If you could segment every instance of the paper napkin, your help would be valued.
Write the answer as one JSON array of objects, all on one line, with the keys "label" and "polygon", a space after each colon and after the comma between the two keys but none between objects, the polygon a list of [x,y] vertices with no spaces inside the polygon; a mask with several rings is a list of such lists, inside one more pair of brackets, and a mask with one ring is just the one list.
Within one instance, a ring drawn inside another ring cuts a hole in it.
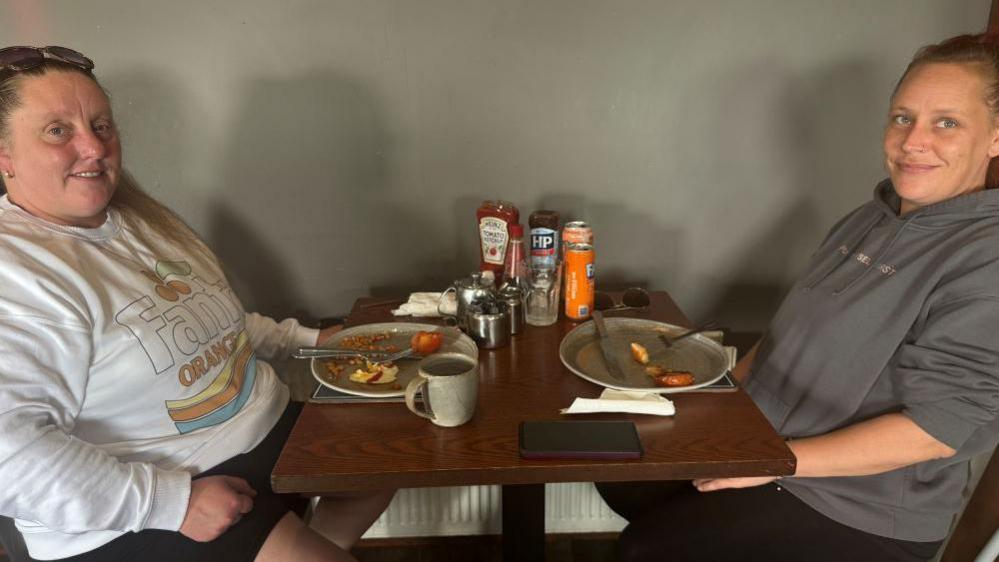
[{"label": "paper napkin", "polygon": [[[408,301],[398,308],[391,311],[394,316],[403,316],[408,315],[416,317],[437,317],[441,316],[438,307],[442,293],[438,292],[415,292],[410,295]],[[455,315],[457,307],[455,293],[449,292],[441,308],[445,314]]]},{"label": "paper napkin", "polygon": [[666,416],[675,415],[674,403],[661,395],[647,392],[624,391],[605,388],[598,399],[576,398],[569,408],[562,409],[560,413],[569,414],[610,412],[633,413]]}]

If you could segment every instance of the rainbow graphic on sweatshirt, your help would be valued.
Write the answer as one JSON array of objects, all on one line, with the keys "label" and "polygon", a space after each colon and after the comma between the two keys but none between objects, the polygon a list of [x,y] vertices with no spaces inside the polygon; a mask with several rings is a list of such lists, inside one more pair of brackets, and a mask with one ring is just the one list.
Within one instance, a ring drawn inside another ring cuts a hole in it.
[{"label": "rainbow graphic on sweatshirt", "polygon": [[234,416],[247,401],[253,389],[256,376],[256,357],[245,328],[245,312],[222,277],[210,281],[195,273],[189,262],[158,260],[154,267],[137,271],[147,280],[147,291],[115,313],[115,320],[130,331],[144,351],[156,376],[167,375],[174,379],[181,396],[187,395],[186,390],[208,384],[192,396],[164,401],[167,414],[181,434],[219,424]]},{"label": "rainbow graphic on sweatshirt", "polygon": [[252,390],[256,372],[256,359],[252,348],[249,344],[247,334],[243,330],[236,341],[236,348],[229,356],[219,374],[212,383],[192,397],[180,400],[169,400],[165,402],[169,415],[176,425],[180,433],[186,433],[221,423],[234,415],[246,402]]}]

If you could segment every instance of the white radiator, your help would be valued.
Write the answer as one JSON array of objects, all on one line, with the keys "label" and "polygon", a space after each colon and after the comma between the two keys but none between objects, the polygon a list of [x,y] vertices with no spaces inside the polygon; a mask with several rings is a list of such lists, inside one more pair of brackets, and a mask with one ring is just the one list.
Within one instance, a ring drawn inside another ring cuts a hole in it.
[{"label": "white radiator", "polygon": [[[455,487],[401,489],[386,511],[365,534],[364,538],[501,534],[501,488],[497,486],[465,486]],[[627,523],[607,507],[591,483],[546,484],[546,501],[545,526],[548,533],[618,532]]]}]

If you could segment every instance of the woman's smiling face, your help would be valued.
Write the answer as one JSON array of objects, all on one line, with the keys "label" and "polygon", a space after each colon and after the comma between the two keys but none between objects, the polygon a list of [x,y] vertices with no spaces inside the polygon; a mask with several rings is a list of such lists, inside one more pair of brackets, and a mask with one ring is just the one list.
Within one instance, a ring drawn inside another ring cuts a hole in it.
[{"label": "woman's smiling face", "polygon": [[986,102],[986,83],[981,71],[973,63],[927,63],[913,68],[900,85],[892,100],[884,136],[885,165],[901,201],[901,214],[966,193],[983,189],[990,159],[999,154],[999,134],[996,119]]},{"label": "woman's smiling face", "polygon": [[26,76],[20,79],[18,91],[20,103],[9,116],[7,136],[0,143],[0,169],[14,176],[5,180],[10,200],[31,214],[57,224],[95,228],[106,220],[106,208],[115,190],[121,171],[121,149],[108,98],[99,86],[90,78],[78,72],[55,70],[36,76]]}]

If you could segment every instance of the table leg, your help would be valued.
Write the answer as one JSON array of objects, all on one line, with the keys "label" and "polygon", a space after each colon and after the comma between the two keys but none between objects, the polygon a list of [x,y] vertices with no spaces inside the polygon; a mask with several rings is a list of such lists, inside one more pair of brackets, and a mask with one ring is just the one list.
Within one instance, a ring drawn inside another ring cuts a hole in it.
[{"label": "table leg", "polygon": [[508,562],[543,562],[545,557],[545,484],[530,484],[526,485],[502,485],[502,539],[503,561]]}]

